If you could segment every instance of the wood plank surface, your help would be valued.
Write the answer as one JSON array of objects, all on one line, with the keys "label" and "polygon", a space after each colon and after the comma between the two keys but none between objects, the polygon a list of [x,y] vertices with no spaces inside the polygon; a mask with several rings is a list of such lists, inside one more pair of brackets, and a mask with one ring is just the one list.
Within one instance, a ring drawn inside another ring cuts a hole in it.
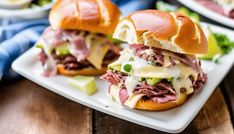
[{"label": "wood plank surface", "polygon": [[0,87],[0,133],[3,134],[80,134],[82,133],[87,134],[92,133],[92,110],[88,108],[77,103],[71,101],[62,97],[43,88],[25,79],[17,81],[11,83]]},{"label": "wood plank surface", "polygon": [[226,96],[225,100],[228,102],[228,105],[230,109],[232,120],[234,123],[234,66],[229,73],[227,75],[223,82],[222,87],[223,87],[222,89],[224,90],[222,90],[225,96]]},{"label": "wood plank surface", "polygon": [[197,116],[194,121],[198,130],[200,134],[218,134],[222,133],[225,134],[233,134],[233,128],[229,112],[223,96],[220,89],[218,88],[212,95],[203,107],[202,109]]},{"label": "wood plank surface", "polygon": [[[24,80],[15,81],[4,86],[0,86],[0,130],[1,134],[77,134],[87,134],[91,133],[104,134],[120,134],[124,133],[133,134],[164,134],[162,132],[125,121],[97,111],[93,110],[64,98],[37,85],[27,80],[23,79]],[[224,99],[219,89],[217,89],[209,99],[195,119],[181,134],[203,134],[207,133],[211,134],[226,133],[233,133],[233,130],[228,110]]]},{"label": "wood plank surface", "polygon": [[[117,118],[114,117],[97,111],[95,111],[95,117],[96,115],[95,122],[95,126],[94,130],[96,133],[97,134],[165,134],[164,132],[158,131],[154,129],[149,128],[139,125]],[[181,133],[186,134],[198,134],[198,132],[194,124],[192,123]]]}]

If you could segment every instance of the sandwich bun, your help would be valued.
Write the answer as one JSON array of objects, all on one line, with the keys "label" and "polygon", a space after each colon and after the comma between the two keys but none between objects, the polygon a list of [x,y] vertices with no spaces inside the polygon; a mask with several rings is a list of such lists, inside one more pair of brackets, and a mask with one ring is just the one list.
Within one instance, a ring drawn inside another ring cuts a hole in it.
[{"label": "sandwich bun", "polygon": [[174,108],[181,105],[185,103],[187,99],[187,95],[185,94],[180,94],[182,95],[178,96],[176,101],[171,101],[164,103],[158,103],[151,100],[146,100],[140,99],[137,103],[135,107],[137,109],[143,110],[156,111],[166,110]]},{"label": "sandwich bun", "polygon": [[116,5],[109,0],[57,0],[51,10],[49,16],[49,20],[51,25],[53,29],[79,30],[83,30],[95,33],[110,34],[112,34],[119,20],[120,15],[120,11]]},{"label": "sandwich bun", "polygon": [[94,76],[101,75],[105,73],[107,69],[107,67],[102,67],[100,70],[93,67],[90,67],[79,70],[69,70],[65,69],[64,65],[60,64],[59,65],[58,63],[57,68],[58,73],[66,76],[74,76],[79,75]]},{"label": "sandwich bun", "polygon": [[129,44],[143,44],[148,46],[152,46],[158,48],[164,49],[178,53],[189,54],[202,54],[206,53],[208,48],[207,44],[207,40],[204,34],[199,25],[188,17],[178,13],[171,13],[155,10],[141,10],[143,11],[138,11],[129,15],[121,20],[117,26],[113,35],[113,37],[120,40],[125,41]]},{"label": "sandwich bun", "polygon": [[[187,99],[188,98],[186,94],[181,94],[178,96],[177,97],[175,101],[171,101],[164,103],[158,103],[151,100],[143,100],[142,98],[137,101],[135,107],[133,107],[133,108],[141,110],[154,111],[159,111],[171,109],[179,106],[185,103]],[[120,103],[120,101],[118,95],[120,89],[115,85],[111,85],[109,93],[111,97],[112,96],[116,102]],[[128,107],[128,106],[124,104],[124,105]]]}]

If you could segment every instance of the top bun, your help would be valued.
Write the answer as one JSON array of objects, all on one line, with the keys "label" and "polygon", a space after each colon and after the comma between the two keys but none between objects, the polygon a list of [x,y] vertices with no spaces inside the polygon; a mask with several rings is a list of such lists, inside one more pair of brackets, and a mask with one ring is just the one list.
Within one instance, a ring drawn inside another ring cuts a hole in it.
[{"label": "top bun", "polygon": [[49,15],[49,20],[53,29],[57,29],[78,30],[82,30],[89,31],[94,33],[111,34],[112,34],[119,20],[120,12],[120,11],[116,5],[109,0],[57,0],[53,7],[52,8]]},{"label": "top bun", "polygon": [[115,30],[113,37],[120,40],[125,41],[130,44],[142,44],[172,51],[177,53],[192,54],[203,54],[207,52],[207,40],[204,34],[199,25],[192,21],[190,18],[178,13],[172,13],[164,12],[156,10],[142,10],[131,14],[120,21]]}]

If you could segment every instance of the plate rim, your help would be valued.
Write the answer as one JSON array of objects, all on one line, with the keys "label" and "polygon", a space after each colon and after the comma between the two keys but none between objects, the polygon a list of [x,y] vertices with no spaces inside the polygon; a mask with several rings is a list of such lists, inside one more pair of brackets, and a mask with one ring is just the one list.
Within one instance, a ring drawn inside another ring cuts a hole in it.
[{"label": "plate rim", "polygon": [[[185,6],[191,9],[208,18],[214,21],[229,27],[234,28],[234,19],[232,19],[223,15],[217,13],[204,7],[198,3],[194,0],[176,0]],[[215,19],[214,17],[215,15]]]},{"label": "plate rim", "polygon": [[6,18],[4,19],[10,18],[8,19],[13,18],[26,18],[30,19],[34,18],[38,18],[38,17],[34,16],[36,17],[24,17],[24,15],[28,15],[30,16],[32,14],[38,14],[38,15],[40,19],[41,16],[39,16],[51,9],[55,1],[56,0],[52,0],[51,2],[45,5],[38,8],[32,8],[20,9],[16,10],[4,9],[0,8],[0,18]]}]

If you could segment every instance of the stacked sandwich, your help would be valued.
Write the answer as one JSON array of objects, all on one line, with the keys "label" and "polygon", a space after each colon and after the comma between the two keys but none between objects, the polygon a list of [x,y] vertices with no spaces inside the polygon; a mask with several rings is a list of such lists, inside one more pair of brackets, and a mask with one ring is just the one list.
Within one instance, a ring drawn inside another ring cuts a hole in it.
[{"label": "stacked sandwich", "polygon": [[58,0],[53,7],[49,15],[49,19],[51,26],[46,29],[42,35],[36,46],[42,50],[38,57],[43,65],[44,71],[44,76],[49,76],[54,75],[58,73],[71,76],[78,75],[99,75],[105,73],[108,64],[117,58],[118,58],[120,48],[117,42],[110,38],[119,20],[120,12],[117,6],[109,0]]},{"label": "stacked sandwich", "polygon": [[114,38],[127,42],[129,47],[120,52],[120,56],[118,60],[110,64],[107,73],[100,78],[107,80],[110,84],[108,92],[111,97],[120,104],[133,108],[145,110],[166,110],[180,105],[184,103],[190,95],[202,88],[207,78],[202,69],[200,61],[196,59],[195,54],[203,54],[207,52],[207,40],[201,28],[194,22],[187,17],[178,13],[170,13],[154,10],[143,10],[131,14],[120,21],[114,33]]}]

